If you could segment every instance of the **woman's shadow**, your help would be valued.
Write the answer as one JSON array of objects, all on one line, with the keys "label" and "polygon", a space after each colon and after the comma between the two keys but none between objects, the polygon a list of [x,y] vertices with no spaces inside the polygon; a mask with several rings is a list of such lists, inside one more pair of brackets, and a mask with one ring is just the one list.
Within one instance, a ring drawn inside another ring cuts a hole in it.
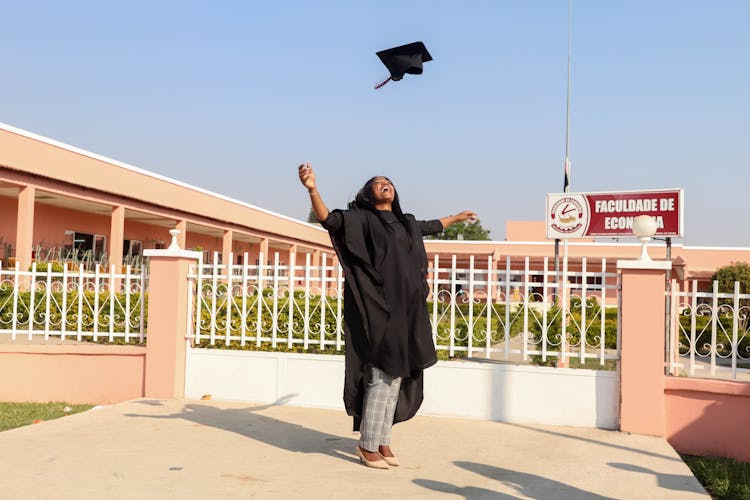
[{"label": "woman's shadow", "polygon": [[[511,470],[477,462],[455,461],[455,465],[469,471],[496,481],[501,484],[528,498],[557,498],[589,500],[614,500],[613,498],[586,491],[558,481],[534,474]],[[438,492],[461,496],[467,499],[491,498],[502,499],[518,498],[517,496],[474,486],[461,487],[448,483],[423,479],[416,479],[412,482],[426,488]]]},{"label": "woman's shadow", "polygon": [[[303,453],[318,453],[349,461],[359,461],[354,455],[356,440],[322,432],[257,413],[273,406],[282,405],[292,397],[286,396],[270,404],[242,408],[219,408],[209,405],[193,403],[186,404],[179,412],[168,415],[128,414],[124,416],[159,419],[183,419],[194,423],[228,431],[287,451]],[[144,400],[143,404],[153,404]]]}]

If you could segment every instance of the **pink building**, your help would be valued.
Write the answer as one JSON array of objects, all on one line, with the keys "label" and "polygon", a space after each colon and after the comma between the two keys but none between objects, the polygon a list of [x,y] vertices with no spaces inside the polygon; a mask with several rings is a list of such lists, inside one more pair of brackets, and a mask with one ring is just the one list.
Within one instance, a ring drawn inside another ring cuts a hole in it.
[{"label": "pink building", "polygon": [[[207,261],[211,261],[213,252],[218,252],[221,260],[231,252],[236,263],[245,252],[253,263],[262,251],[267,261],[278,251],[281,263],[287,263],[291,252],[310,253],[315,264],[322,254],[334,255],[327,233],[319,227],[220,195],[6,125],[0,125],[0,259],[6,267],[16,261],[26,270],[35,258],[47,260],[78,250],[77,255],[88,255],[90,263],[99,261],[119,266],[130,262],[145,249],[164,247],[166,230],[175,227],[181,230],[179,242],[183,248],[202,250]],[[515,269],[523,268],[526,256],[532,268],[539,269],[547,257],[549,266],[553,266],[554,244],[545,238],[544,222],[508,221],[505,241],[478,242],[466,241],[427,241],[427,250],[432,260],[436,254],[443,261],[455,254],[463,265],[469,265],[469,257],[474,256],[476,267],[483,267],[504,268],[509,256]],[[684,284],[698,279],[700,289],[706,289],[715,270],[734,261],[750,262],[750,248],[691,247],[676,243],[671,250],[673,265],[671,276]],[[639,251],[638,243],[606,243],[575,239],[569,244],[570,271],[579,272],[584,256],[590,269],[600,270],[605,258],[607,271],[614,272],[617,259],[637,258]],[[665,245],[660,243],[650,249],[654,259],[665,259]]]},{"label": "pink building", "polygon": [[27,269],[38,252],[47,253],[51,249],[69,254],[75,249],[79,255],[88,254],[93,262],[105,260],[118,267],[147,248],[164,248],[167,229],[181,229],[179,244],[184,248],[203,250],[209,262],[215,250],[223,256],[233,253],[236,261],[246,252],[252,261],[262,252],[266,257],[278,251],[286,263],[290,252],[311,253],[316,260],[321,252],[333,253],[327,233],[319,227],[228,198],[2,124],[0,128],[0,258],[6,267],[17,259],[21,269]]}]

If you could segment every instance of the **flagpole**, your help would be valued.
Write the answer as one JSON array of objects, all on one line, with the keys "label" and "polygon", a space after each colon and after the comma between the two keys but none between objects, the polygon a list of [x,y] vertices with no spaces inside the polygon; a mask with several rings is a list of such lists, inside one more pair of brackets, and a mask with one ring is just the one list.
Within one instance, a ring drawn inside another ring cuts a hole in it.
[{"label": "flagpole", "polygon": [[565,178],[564,193],[570,193],[570,167],[569,150],[570,142],[569,138],[570,122],[571,81],[571,33],[572,29],[571,25],[572,13],[572,0],[568,0],[568,46],[567,69],[567,89],[566,112],[565,154]]},{"label": "flagpole", "polygon": [[[572,21],[572,0],[568,0],[568,27],[567,31],[568,35],[567,72],[566,99],[566,116],[565,139],[564,187],[563,192],[570,193],[570,170],[569,149],[570,143],[569,139],[570,119],[571,69],[571,43]],[[560,239],[555,239],[555,274],[557,283],[560,284],[559,255],[559,247]],[[567,264],[568,246],[567,239],[564,239],[564,268]]]},{"label": "flagpole", "polygon": [[[572,0],[568,0],[568,42],[567,75],[566,118],[565,147],[565,161],[564,192],[569,194],[570,190],[571,173],[570,168],[570,113],[571,91],[571,40]],[[568,360],[566,357],[567,337],[566,326],[567,322],[566,314],[569,306],[566,292],[568,283],[568,238],[563,239],[563,266],[562,275],[563,279],[562,286],[562,319],[561,332],[562,336],[561,347],[561,356],[558,360],[559,366],[568,367]],[[585,339],[585,335],[582,334],[580,348],[583,353]],[[585,304],[586,297],[582,297],[582,304]]]}]

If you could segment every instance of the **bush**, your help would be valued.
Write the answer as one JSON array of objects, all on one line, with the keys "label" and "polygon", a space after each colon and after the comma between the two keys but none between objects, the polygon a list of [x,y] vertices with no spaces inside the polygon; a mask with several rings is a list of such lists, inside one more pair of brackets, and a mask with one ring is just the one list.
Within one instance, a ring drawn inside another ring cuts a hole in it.
[{"label": "bush", "polygon": [[[712,327],[711,323],[712,319],[711,314],[702,314],[699,307],[698,313],[685,308],[679,315],[680,328],[679,335],[679,348],[680,354],[688,354],[690,350],[690,334],[693,314],[695,316],[695,322],[696,354],[704,356],[710,355],[711,333]],[[730,310],[721,309],[717,317],[716,335],[717,353],[722,356],[730,356],[732,351],[731,347],[733,322],[732,314]],[[750,333],[743,330],[741,323],[738,327],[738,353],[750,353]]]},{"label": "bush", "polygon": [[[471,336],[469,336],[469,316],[470,304],[455,304],[454,346],[468,347],[471,338],[472,346],[478,349],[486,345],[488,332],[487,311],[485,302],[478,304],[474,304],[473,325]],[[491,343],[502,341],[505,337],[506,306],[502,304],[490,304],[489,334]],[[437,344],[446,346],[450,344],[450,303],[438,302]],[[521,305],[510,310],[509,338],[513,338],[522,332],[523,326],[522,316],[518,314],[521,310]],[[434,306],[434,302],[428,302],[427,306],[431,321]]]},{"label": "bush", "polygon": [[[61,322],[65,320],[66,330],[72,336],[78,327],[80,315],[81,330],[89,336],[85,339],[90,341],[94,330],[95,320],[99,337],[108,337],[109,331],[110,297],[108,293],[100,293],[98,311],[94,312],[94,291],[82,291],[82,308],[79,312],[79,290],[68,290],[66,296],[66,317],[63,318],[63,292],[51,290],[49,319],[53,330],[61,330]],[[33,291],[18,292],[16,323],[18,330],[27,330],[31,319],[37,331],[45,326],[45,308],[47,291]],[[4,283],[0,288],[0,323],[11,325],[13,318],[13,297],[14,289],[12,284]],[[117,292],[114,296],[114,333],[125,333],[125,294]],[[130,318],[140,317],[140,293],[130,293]],[[144,296],[144,322],[147,318],[147,298]],[[30,313],[32,294],[34,301],[34,310]],[[125,343],[124,339],[116,339],[114,343]],[[138,342],[138,338],[132,339],[129,343]]]},{"label": "bush", "polygon": [[[250,341],[258,332],[258,307],[260,306],[260,321],[261,335],[270,339],[274,325],[272,313],[274,296],[272,288],[263,289],[263,294],[259,300],[258,293],[244,296],[245,306],[244,326],[246,338],[246,345],[241,347],[239,338],[225,342],[228,325],[230,337],[240,337],[243,329],[242,311],[243,307],[243,296],[233,297],[230,302],[223,298],[217,298],[215,306],[214,329],[216,343],[212,346],[205,339],[211,336],[211,311],[212,305],[209,298],[202,299],[200,305],[200,320],[199,324],[201,340],[198,345],[202,347],[235,349],[258,350],[255,340]],[[288,340],[290,295],[286,293],[278,299],[276,328],[278,337],[277,349],[270,349],[270,342],[264,340],[260,350],[274,350],[282,352],[302,352],[302,344],[295,344],[290,351],[287,346]],[[305,303],[304,292],[295,292],[291,297],[293,310],[292,317],[292,338],[296,340],[304,340],[304,319]],[[320,296],[311,296],[309,300],[309,328],[308,337],[310,346],[320,342],[320,326],[322,314],[321,307],[323,303]],[[326,306],[324,326],[324,340],[335,342],[337,325],[336,318],[336,299],[326,298]],[[310,347],[304,352],[315,352],[316,347]],[[227,326],[228,309],[230,321]],[[333,345],[333,353],[338,353]],[[328,352],[328,348],[320,352]]]},{"label": "bush", "polygon": [[[36,271],[39,273],[46,273],[51,266],[51,271],[54,273],[62,273],[64,269],[62,264],[60,262],[55,261],[51,262],[40,262],[36,263]],[[28,271],[32,271],[33,265],[29,267]]]},{"label": "bush", "polygon": [[[200,347],[258,350],[256,336],[258,329],[258,307],[261,306],[260,323],[262,341],[260,350],[277,350],[283,352],[301,352],[304,346],[296,342],[288,348],[289,314],[290,299],[293,310],[292,340],[300,341],[304,340],[304,312],[305,296],[303,291],[295,291],[291,296],[288,292],[277,298],[277,349],[271,349],[269,339],[274,326],[272,314],[274,293],[272,289],[265,289],[259,301],[257,293],[245,295],[245,308],[244,325],[242,316],[242,297],[232,297],[231,302],[223,297],[217,297],[215,305],[210,303],[210,297],[201,300],[200,313]],[[487,303],[473,304],[473,321],[471,333],[468,319],[471,305],[467,303],[455,304],[454,347],[467,348],[470,344],[479,351],[485,346],[489,335],[491,345],[504,341],[506,328],[506,304],[490,304],[489,321],[487,317]],[[322,298],[315,294],[308,299],[309,315],[308,352],[342,353],[330,345],[319,349]],[[440,359],[449,357],[446,349],[450,344],[450,320],[451,304],[427,302],[427,309],[432,321],[433,308],[437,306],[437,335],[438,355]],[[589,347],[599,345],[601,322],[599,305],[595,298],[587,299],[586,339]],[[326,310],[323,337],[326,344],[336,342],[337,336],[336,312],[337,298],[326,298]],[[617,335],[617,309],[607,309],[605,313],[605,348],[616,349]],[[561,309],[553,305],[547,312],[548,327],[547,332],[548,339],[559,344],[561,331]],[[574,300],[568,329],[569,343],[575,344],[580,342],[581,302]],[[511,306],[508,316],[510,320],[507,328],[511,339],[523,333],[523,305]],[[533,342],[541,342],[543,313],[529,307],[529,336]],[[210,346],[211,316],[211,307],[215,307],[214,329],[215,345]],[[231,311],[229,328],[230,342],[226,342],[228,307]],[[246,346],[239,345],[243,327],[245,331]],[[462,357],[467,356],[466,351],[456,350],[453,356]]]},{"label": "bush", "polygon": [[[583,312],[582,307],[583,301],[578,297],[571,297],[568,322],[566,326],[566,334],[568,338],[568,345],[575,346],[580,346],[581,338],[581,330],[585,331],[586,350],[590,352],[599,347],[601,342],[601,307],[596,297],[590,297],[585,300],[586,314],[586,324],[582,326]],[[562,333],[562,312],[560,307],[553,305],[547,312],[548,323],[547,334],[547,340],[553,342],[558,345],[549,349],[558,351]],[[604,349],[617,349],[617,308],[604,308]],[[541,339],[543,317],[541,312],[532,310],[534,320],[529,322],[529,332],[534,334],[536,339]],[[540,366],[555,366],[557,362],[557,356],[548,356],[546,361],[542,361],[542,356],[532,356],[532,364]],[[587,360],[584,366],[580,365],[579,359],[570,358],[570,366],[583,368],[600,366],[600,361],[591,359]]]}]

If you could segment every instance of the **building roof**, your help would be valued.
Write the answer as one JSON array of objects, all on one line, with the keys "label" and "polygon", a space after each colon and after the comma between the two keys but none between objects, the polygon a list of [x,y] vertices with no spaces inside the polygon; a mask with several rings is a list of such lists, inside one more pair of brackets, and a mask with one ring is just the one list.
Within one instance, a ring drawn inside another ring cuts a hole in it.
[{"label": "building roof", "polygon": [[183,211],[268,233],[282,234],[320,245],[331,246],[327,232],[320,227],[237,200],[115,160],[5,124],[0,123],[0,165],[10,169],[98,191],[127,197],[166,208]]}]

